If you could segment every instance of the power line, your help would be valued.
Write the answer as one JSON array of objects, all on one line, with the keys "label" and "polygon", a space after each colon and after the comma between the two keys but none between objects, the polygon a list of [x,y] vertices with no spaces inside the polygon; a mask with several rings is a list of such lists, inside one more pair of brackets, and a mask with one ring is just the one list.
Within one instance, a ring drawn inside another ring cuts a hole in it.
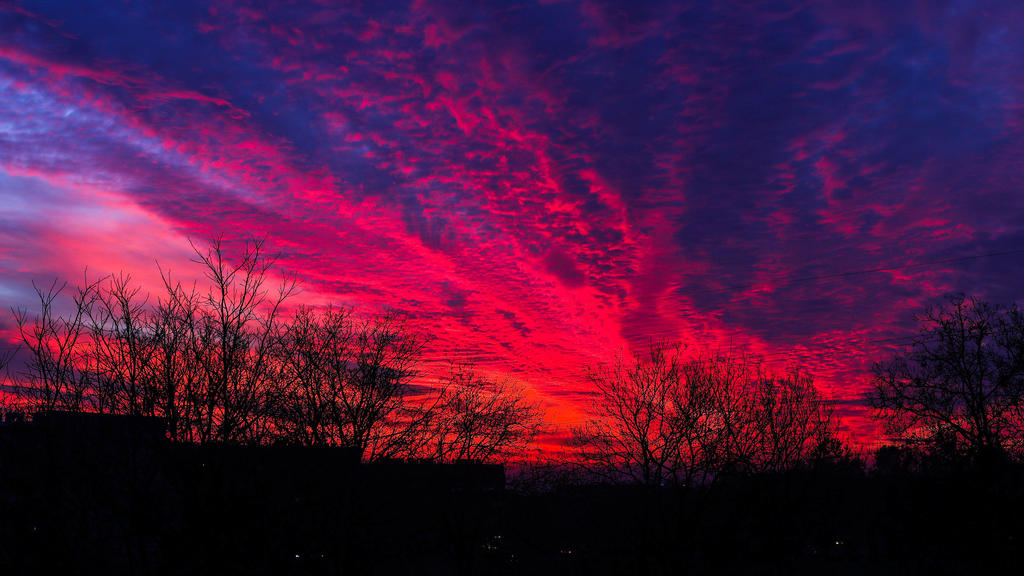
[{"label": "power line", "polygon": [[[1024,248],[1012,250],[992,252],[967,256],[940,259],[894,266],[888,266],[810,276],[782,278],[774,281],[773,286],[787,285],[863,275],[922,267],[963,262],[995,257],[1024,254]],[[734,284],[721,288],[711,288],[684,292],[684,295],[693,295],[723,293],[731,289],[735,290],[744,289],[747,285]]]},{"label": "power line", "polygon": [[986,258],[1018,254],[1024,254],[1024,249],[1016,250],[993,252],[983,254],[936,260],[909,264],[898,266],[883,267],[815,276],[796,278],[781,283],[785,284],[825,279],[845,277],[912,268],[919,267],[968,261]]}]

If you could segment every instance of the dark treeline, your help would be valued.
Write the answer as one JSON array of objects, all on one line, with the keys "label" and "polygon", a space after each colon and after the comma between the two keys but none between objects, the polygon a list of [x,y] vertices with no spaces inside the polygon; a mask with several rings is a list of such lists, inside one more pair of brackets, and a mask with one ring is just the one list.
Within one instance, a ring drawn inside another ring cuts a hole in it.
[{"label": "dark treeline", "polygon": [[195,261],[205,274],[206,286],[180,284],[161,271],[163,293],[154,298],[124,274],[86,282],[74,288],[56,282],[47,288],[37,288],[38,308],[13,310],[26,362],[13,376],[13,408],[31,412],[63,410],[164,418],[170,440],[193,443],[280,444],[351,447],[368,460],[417,457],[443,461],[466,459],[499,460],[520,455],[541,429],[542,415],[537,405],[513,382],[482,378],[470,364],[452,363],[446,376],[428,386],[419,382],[422,355],[430,337],[396,312],[361,317],[349,308],[329,306],[322,308],[300,307],[286,315],[283,307],[296,290],[294,279],[270,287],[274,257],[266,254],[261,241],[248,241],[229,256],[226,245],[217,240],[207,249],[196,249]]},{"label": "dark treeline", "polygon": [[849,450],[838,438],[831,405],[822,398],[809,376],[796,370],[783,377],[767,373],[760,364],[739,356],[717,353],[684,360],[681,350],[655,345],[647,352],[588,373],[596,395],[592,408],[593,420],[573,430],[572,445],[575,449],[572,460],[587,475],[616,483],[632,483],[655,486],[708,484],[721,475],[784,471],[810,465],[822,459],[850,458]]},{"label": "dark treeline", "polygon": [[1024,503],[1024,470],[1010,462],[984,471],[970,465],[911,461],[892,454],[867,471],[858,460],[817,460],[814,464],[778,472],[721,472],[715,479],[692,485],[593,481],[575,476],[577,469],[531,470],[533,482],[519,476],[506,488],[501,467],[464,461],[451,464],[393,460],[360,463],[355,450],[336,447],[170,442],[160,419],[91,413],[52,412],[0,424],[0,567],[5,573],[204,574],[719,574],[723,573],[796,574],[1019,573]]},{"label": "dark treeline", "polygon": [[[231,249],[217,240],[207,248],[196,248],[194,261],[205,275],[205,285],[182,285],[161,269],[162,291],[155,297],[124,274],[86,281],[76,288],[60,283],[37,289],[38,307],[12,310],[26,363],[13,374],[13,409],[32,412],[63,410],[164,418],[171,441],[259,445],[280,444],[353,448],[365,459],[418,458],[449,462],[467,458],[503,463],[520,458],[544,427],[540,406],[512,381],[483,379],[470,365],[454,363],[439,381],[425,382],[420,368],[430,336],[394,311],[365,317],[344,306],[301,307],[285,313],[287,301],[297,290],[294,278],[271,286],[275,257],[266,253],[262,242],[250,241]],[[598,479],[648,483],[705,482],[722,472],[750,472],[791,468],[817,458],[841,456],[845,449],[835,433],[836,421],[807,374],[797,371],[780,378],[741,356],[717,353],[686,360],[680,350],[656,343],[646,352],[588,372],[597,393],[592,422],[571,430],[570,464]]]},{"label": "dark treeline", "polygon": [[903,352],[875,364],[867,401],[889,434],[890,442],[869,455],[852,450],[842,438],[832,404],[800,368],[779,374],[743,354],[689,351],[663,343],[587,370],[592,396],[588,421],[569,430],[563,452],[527,458],[531,444],[546,428],[540,406],[512,381],[484,379],[469,365],[455,363],[435,382],[421,372],[429,336],[400,314],[363,315],[344,307],[288,307],[295,281],[270,286],[274,261],[258,241],[231,250],[216,241],[195,254],[207,284],[185,286],[163,273],[161,295],[150,296],[123,274],[70,288],[56,283],[38,291],[39,308],[14,310],[25,365],[12,368],[8,414],[0,436],[0,494],[9,505],[2,528],[9,552],[0,556],[0,566],[22,570],[53,549],[49,566],[67,570],[90,563],[116,573],[530,574],[831,573],[947,573],[1011,571],[1024,537],[1018,519],[1024,508],[1024,316],[1019,309],[957,295],[919,315],[919,332]]}]

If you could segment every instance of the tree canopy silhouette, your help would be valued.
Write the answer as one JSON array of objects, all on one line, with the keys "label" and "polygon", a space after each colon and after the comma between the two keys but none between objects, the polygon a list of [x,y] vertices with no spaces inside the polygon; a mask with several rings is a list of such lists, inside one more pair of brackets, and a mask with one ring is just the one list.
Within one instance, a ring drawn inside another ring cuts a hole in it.
[{"label": "tree canopy silhouette", "polygon": [[470,364],[452,362],[447,377],[442,379],[436,400],[431,403],[433,413],[423,419],[429,431],[423,437],[425,442],[419,451],[423,456],[440,461],[453,461],[464,459],[487,461],[506,460],[520,455],[543,428],[543,414],[537,402],[530,400],[525,390],[508,379],[491,379],[483,376]]},{"label": "tree canopy silhouette", "polygon": [[590,422],[573,430],[573,443],[584,466],[603,479],[652,485],[705,483],[724,473],[748,473],[785,470],[841,451],[830,406],[820,396],[809,377],[798,371],[782,377],[769,374],[759,364],[741,356],[722,353],[706,354],[684,360],[682,348],[654,344],[647,350],[588,373],[596,391]]},{"label": "tree canopy silhouette", "polygon": [[986,458],[1009,454],[1020,455],[1024,438],[1024,314],[1014,305],[1004,307],[961,295],[949,296],[944,305],[929,308],[919,317],[920,331],[909,348],[888,361],[874,365],[873,390],[868,399],[890,433],[901,442],[923,445],[932,450],[941,450],[974,458]]},{"label": "tree canopy silhouette", "polygon": [[262,239],[230,244],[217,238],[207,246],[193,246],[194,260],[205,277],[205,284],[182,285],[161,269],[162,293],[154,298],[124,273],[87,281],[73,290],[70,305],[61,298],[69,286],[59,282],[37,290],[39,309],[14,309],[19,338],[29,357],[16,379],[17,398],[27,411],[65,410],[163,417],[171,440],[201,443],[265,444],[274,443],[347,447],[369,460],[389,458],[470,459],[501,461],[519,454],[536,436],[543,422],[538,405],[510,381],[485,379],[467,365],[453,365],[448,375],[432,385],[421,383],[424,350],[431,338],[394,310],[366,316],[331,304],[320,308],[299,306],[284,312],[297,285],[294,279],[275,270],[276,256],[267,252]]}]

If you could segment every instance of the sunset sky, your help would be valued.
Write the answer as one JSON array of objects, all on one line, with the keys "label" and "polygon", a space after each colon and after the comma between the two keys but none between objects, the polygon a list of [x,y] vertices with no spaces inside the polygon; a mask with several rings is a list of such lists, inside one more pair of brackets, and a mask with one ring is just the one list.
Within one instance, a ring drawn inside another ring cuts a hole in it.
[{"label": "sunset sky", "polygon": [[[915,332],[914,312],[956,290],[1006,304],[1024,296],[1024,2],[1002,2],[561,2],[152,2],[101,0],[0,2],[0,300],[3,309],[32,303],[32,283],[124,270],[155,290],[157,263],[184,276],[194,273],[188,239],[266,237],[284,269],[302,279],[302,302],[347,304],[365,312],[397,307],[436,337],[430,359],[469,358],[490,373],[512,375],[538,392],[554,421],[566,424],[582,419],[588,388],[582,370],[664,338],[698,349],[742,349],[782,370],[797,363],[813,373],[856,437],[868,443],[873,429],[861,404],[871,362],[891,354]],[[0,315],[0,335],[12,341],[12,318]]]}]

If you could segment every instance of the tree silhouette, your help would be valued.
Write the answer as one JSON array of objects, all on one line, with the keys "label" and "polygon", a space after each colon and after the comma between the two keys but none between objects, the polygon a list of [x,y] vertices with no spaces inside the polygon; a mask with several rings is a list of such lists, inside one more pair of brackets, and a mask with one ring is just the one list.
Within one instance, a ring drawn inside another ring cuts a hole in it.
[{"label": "tree silhouette", "polygon": [[573,429],[573,444],[581,449],[579,455],[588,468],[603,478],[617,481],[624,478],[647,485],[657,485],[678,474],[682,448],[686,443],[679,400],[680,362],[678,351],[652,345],[647,355],[636,354],[629,360],[618,359],[614,366],[588,371],[588,378],[595,388],[597,396],[593,406],[595,418],[583,426]]},{"label": "tree silhouette", "polygon": [[691,359],[682,359],[682,349],[653,344],[646,352],[589,373],[596,392],[592,421],[573,430],[573,442],[583,465],[605,480],[637,482],[646,485],[707,483],[723,473],[751,473],[791,469],[840,449],[831,410],[819,395],[809,377],[797,371],[785,377],[771,376],[758,364],[742,356],[720,353],[699,355]]},{"label": "tree silhouette", "polygon": [[295,290],[295,281],[286,277],[277,287],[269,287],[276,257],[266,253],[262,239],[231,245],[218,238],[205,247],[191,245],[207,283],[184,286],[161,268],[163,292],[155,299],[123,273],[89,281],[74,292],[68,312],[59,313],[66,284],[55,282],[47,289],[37,289],[40,311],[14,310],[21,342],[31,358],[17,380],[16,394],[29,411],[63,410],[164,417],[171,440],[199,443],[279,443],[347,447],[368,460],[415,457],[444,461],[471,459],[498,461],[517,455],[537,435],[542,421],[538,406],[511,382],[482,379],[469,366],[457,365],[437,386],[419,383],[424,348],[431,339],[395,310],[361,317],[349,308],[300,306],[287,318],[282,307]]},{"label": "tree silhouette", "polygon": [[341,400],[343,387],[348,383],[347,375],[355,329],[350,310],[329,308],[319,312],[311,307],[300,307],[283,331],[277,359],[278,376],[284,383],[287,392],[278,411],[281,433],[287,442],[311,446],[322,445],[333,446],[343,443],[346,417]]},{"label": "tree silhouette", "polygon": [[204,365],[207,352],[213,346],[213,328],[202,310],[202,298],[195,286],[186,289],[161,270],[164,287],[164,296],[152,310],[150,323],[155,348],[153,364],[153,385],[157,399],[154,414],[166,418],[169,436],[172,440],[199,441],[205,392]]},{"label": "tree silhouette", "polygon": [[960,295],[954,295],[942,306],[929,308],[919,317],[920,331],[909,348],[889,361],[875,364],[873,380],[874,389],[868,398],[890,433],[902,442],[917,443],[974,458],[994,458],[1006,453],[1021,454],[1024,431],[1021,411],[1024,406],[1024,314],[1014,305],[1003,307]]},{"label": "tree silhouette", "polygon": [[749,423],[741,437],[750,439],[753,448],[746,453],[739,451],[744,465],[755,472],[776,472],[790,470],[812,461],[847,456],[845,448],[837,439],[832,407],[822,398],[809,375],[797,370],[781,377],[761,373],[752,384],[752,390],[744,396],[748,406]]},{"label": "tree silhouette", "polygon": [[539,409],[520,389],[509,382],[483,379],[468,365],[452,364],[450,372],[435,386],[415,385],[427,336],[415,329],[395,311],[359,320],[350,309],[328,307],[320,310],[302,307],[285,327],[277,361],[280,379],[287,394],[281,407],[279,427],[286,442],[313,445],[336,445],[356,449],[367,460],[395,457],[413,457],[444,461],[463,459],[498,460],[516,455],[538,434],[541,422]]},{"label": "tree silhouette", "polygon": [[18,348],[13,348],[0,352],[0,414],[4,413],[17,408],[16,404],[17,398],[8,387],[10,379],[9,370],[17,352]]},{"label": "tree silhouette", "polygon": [[92,304],[85,309],[88,344],[84,367],[90,375],[93,396],[98,411],[135,415],[155,415],[158,390],[154,389],[157,343],[146,310],[148,297],[143,295],[141,287],[131,286],[131,277],[123,274],[105,278],[96,284]]},{"label": "tree silhouette", "polygon": [[421,415],[425,428],[421,436],[424,444],[417,452],[425,457],[446,462],[467,459],[486,461],[506,461],[520,455],[542,429],[543,417],[539,405],[528,398],[525,390],[506,379],[498,380],[487,379],[478,374],[472,365],[453,362],[434,399],[423,404],[427,411]]},{"label": "tree silhouette", "polygon": [[265,253],[262,240],[246,240],[234,259],[226,254],[224,241],[216,239],[205,251],[195,246],[196,262],[201,265],[211,287],[202,297],[204,314],[201,318],[210,340],[201,364],[205,386],[205,403],[199,434],[200,440],[217,440],[223,442],[258,442],[270,434],[268,412],[282,392],[275,386],[271,362],[279,331],[278,321],[282,303],[295,291],[295,280],[286,279],[273,291],[266,286],[277,257]]},{"label": "tree silhouette", "polygon": [[86,324],[89,309],[96,297],[96,282],[87,282],[73,294],[71,310],[64,314],[57,310],[59,297],[67,288],[67,284],[55,280],[47,290],[33,284],[39,303],[38,314],[32,314],[26,308],[12,309],[20,342],[29,353],[29,358],[21,373],[17,393],[28,410],[80,410],[88,408],[90,383],[88,374],[82,370]]},{"label": "tree silhouette", "polygon": [[286,393],[281,409],[281,427],[288,442],[312,445],[337,445],[355,449],[366,459],[375,459],[407,455],[421,426],[420,417],[410,405],[410,397],[427,337],[411,327],[405,319],[395,312],[388,312],[360,320],[348,309],[328,307],[320,311],[305,307],[299,309],[284,329],[277,360],[278,376]]},{"label": "tree silhouette", "polygon": [[409,412],[408,405],[412,384],[417,377],[427,336],[410,326],[407,319],[395,312],[387,312],[382,315],[366,318],[357,329],[350,366],[346,374],[347,386],[343,387],[340,400],[347,416],[345,427],[351,446],[358,448],[365,457],[372,459],[405,456],[419,425],[416,415]]}]

